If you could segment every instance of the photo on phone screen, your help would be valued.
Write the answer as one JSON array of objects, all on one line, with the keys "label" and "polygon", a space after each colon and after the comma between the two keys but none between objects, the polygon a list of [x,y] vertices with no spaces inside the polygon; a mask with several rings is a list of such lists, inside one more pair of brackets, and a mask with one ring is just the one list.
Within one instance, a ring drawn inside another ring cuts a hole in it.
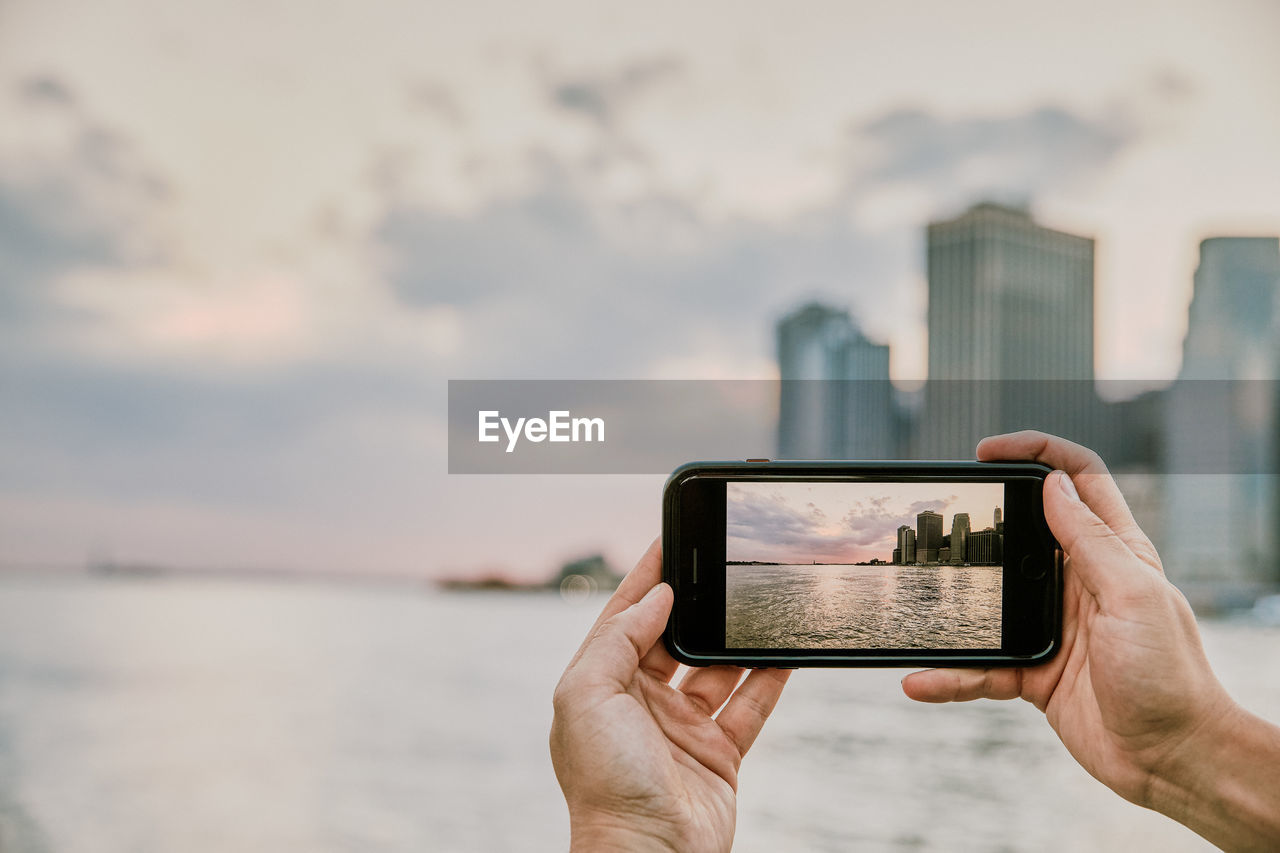
[{"label": "photo on phone screen", "polygon": [[1003,482],[841,482],[837,481],[728,481],[725,496],[725,539],[724,648],[729,649],[952,649],[995,650],[1002,648],[1004,560]]}]

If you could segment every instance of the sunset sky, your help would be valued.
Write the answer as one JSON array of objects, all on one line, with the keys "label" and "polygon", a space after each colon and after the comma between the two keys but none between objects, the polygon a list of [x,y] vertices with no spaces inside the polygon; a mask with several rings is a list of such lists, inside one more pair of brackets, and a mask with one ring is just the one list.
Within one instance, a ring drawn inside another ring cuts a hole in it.
[{"label": "sunset sky", "polygon": [[625,567],[658,531],[661,477],[451,477],[445,473],[445,382],[450,378],[662,378],[773,377],[772,323],[801,300],[817,297],[851,308],[871,337],[892,343],[895,378],[921,377],[926,361],[922,225],[982,198],[1029,201],[1042,222],[1098,238],[1097,363],[1103,378],[1170,378],[1176,373],[1198,240],[1216,233],[1280,234],[1280,110],[1275,109],[1280,6],[1273,2],[880,3],[477,3],[0,0],[0,566],[77,566],[103,559],[184,566],[442,575],[492,570],[533,577],[598,548]]},{"label": "sunset sky", "polygon": [[745,483],[727,484],[726,559],[733,561],[786,562],[862,562],[872,559],[891,560],[899,525],[917,526],[917,514],[929,510],[943,515],[943,534],[950,532],[954,514],[968,512],[971,531],[992,527],[994,508],[1003,506],[1004,485],[996,483],[888,484],[844,483]]}]

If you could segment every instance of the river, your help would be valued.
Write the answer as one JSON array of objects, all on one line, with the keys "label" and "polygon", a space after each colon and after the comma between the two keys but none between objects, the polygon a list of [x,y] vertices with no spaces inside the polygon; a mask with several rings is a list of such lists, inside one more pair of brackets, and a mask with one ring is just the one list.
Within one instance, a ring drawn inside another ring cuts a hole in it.
[{"label": "river", "polygon": [[726,578],[726,647],[731,648],[871,649],[918,649],[941,648],[999,649],[1002,636],[1002,566],[801,565],[754,564],[728,566]]},{"label": "river", "polygon": [[[167,579],[37,578],[0,577],[0,849],[10,853],[229,853],[299,851],[556,851],[567,847],[567,819],[546,752],[552,686],[603,600],[575,603],[545,594],[442,595],[414,586]],[[1189,851],[1207,849],[1191,832],[1112,796],[1074,764],[1034,708],[1020,702],[927,706],[903,698],[896,670],[798,671],[742,771],[737,850]],[[1213,621],[1203,626],[1210,657],[1241,702],[1272,719],[1280,719],[1280,629]]]}]

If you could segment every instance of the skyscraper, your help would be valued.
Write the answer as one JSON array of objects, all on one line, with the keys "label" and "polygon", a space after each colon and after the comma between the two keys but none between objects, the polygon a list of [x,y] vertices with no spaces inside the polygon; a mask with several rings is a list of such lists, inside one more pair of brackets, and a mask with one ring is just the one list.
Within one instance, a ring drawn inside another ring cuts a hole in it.
[{"label": "skyscraper", "polygon": [[915,532],[909,525],[903,525],[898,528],[897,535],[897,547],[895,551],[899,558],[897,562],[901,565],[909,565],[915,563],[917,558],[916,549],[916,537]]},{"label": "skyscraper", "polygon": [[966,513],[956,513],[953,517],[950,538],[950,562],[960,564],[966,561],[966,545],[970,527],[970,516]]},{"label": "skyscraper", "polygon": [[942,541],[942,516],[936,512],[925,510],[917,515],[916,552],[917,561],[923,563],[936,563],[939,558],[939,551]]},{"label": "skyscraper", "polygon": [[1094,240],[1037,225],[1027,211],[984,202],[953,219],[929,224],[927,233],[928,303],[928,381],[924,417],[918,434],[918,455],[925,458],[971,453],[977,438],[1035,422],[1081,438],[1092,417],[1094,365]]},{"label": "skyscraper", "polygon": [[999,507],[995,507],[993,514],[993,529],[1002,530],[1003,519],[1002,518],[1002,509]]},{"label": "skyscraper", "polygon": [[848,312],[812,302],[781,319],[777,326],[778,361],[782,383],[780,395],[778,449],[780,458],[881,459],[896,456],[895,410],[889,374],[889,346],[871,342],[855,325]]},{"label": "skyscraper", "polygon": [[1165,493],[1165,563],[1169,576],[1196,602],[1254,593],[1280,580],[1277,552],[1280,547],[1280,497],[1275,472],[1279,456],[1276,387],[1280,369],[1280,238],[1208,238],[1201,243],[1179,379],[1168,393],[1165,411],[1166,453],[1172,470]]},{"label": "skyscraper", "polygon": [[967,544],[968,548],[967,561],[972,564],[1000,564],[1003,559],[1003,535],[990,528],[984,530],[969,532]]}]

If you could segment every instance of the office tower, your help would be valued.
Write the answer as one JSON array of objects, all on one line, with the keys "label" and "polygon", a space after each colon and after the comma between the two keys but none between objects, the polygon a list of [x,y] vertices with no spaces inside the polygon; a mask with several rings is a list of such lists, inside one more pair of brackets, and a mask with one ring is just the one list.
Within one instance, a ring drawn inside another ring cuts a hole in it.
[{"label": "office tower", "polygon": [[832,458],[830,450],[836,442],[837,395],[831,381],[838,379],[839,353],[844,342],[851,333],[851,321],[847,312],[811,303],[783,318],[777,325],[777,351],[781,379],[778,453],[781,458]]},{"label": "office tower", "polygon": [[916,537],[915,532],[909,525],[903,525],[898,528],[897,535],[897,550],[901,558],[900,565],[910,565],[916,562]]},{"label": "office tower", "polygon": [[928,378],[923,419],[917,437],[917,455],[926,459],[971,454],[978,438],[1031,424],[1082,439],[1094,416],[1092,380],[1094,376],[1094,240],[1037,225],[1027,211],[984,202],[953,219],[929,224],[927,234],[928,310]]},{"label": "office tower", "polygon": [[917,561],[921,563],[936,563],[938,559],[938,552],[941,545],[942,533],[942,516],[935,512],[927,510],[917,514],[916,551]]},{"label": "office tower", "polygon": [[781,384],[779,412],[778,454],[780,458],[877,459],[896,457],[896,416],[889,374],[889,347],[869,341],[853,322],[848,312],[815,303],[802,307],[780,320],[777,326],[777,347]]},{"label": "office tower", "polygon": [[[1273,378],[1278,291],[1280,287],[1280,238],[1207,238],[1200,245],[1200,262],[1195,274],[1192,300],[1189,307],[1187,332],[1183,344],[1183,361],[1179,379],[1234,379]],[[1266,365],[1269,371],[1260,372],[1260,365]]]},{"label": "office tower", "polygon": [[903,565],[901,554],[902,555],[901,548],[894,548],[892,554],[892,565]]},{"label": "office tower", "polygon": [[999,530],[1001,529],[1002,523],[1002,509],[999,507],[995,507],[993,514],[993,528]]},{"label": "office tower", "polygon": [[897,446],[896,410],[890,376],[890,347],[886,344],[875,344],[856,328],[841,352],[843,380],[841,384],[842,442],[837,447],[838,458],[857,459],[889,459],[898,457]]},{"label": "office tower", "polygon": [[1201,243],[1178,382],[1168,392],[1165,410],[1165,435],[1168,476],[1165,494],[1165,540],[1162,552],[1169,577],[1196,603],[1221,605],[1259,592],[1280,580],[1277,551],[1280,546],[1280,497],[1277,492],[1278,435],[1276,385],[1280,373],[1280,238],[1208,238]]},{"label": "office tower", "polygon": [[970,528],[970,519],[968,513],[956,513],[953,517],[950,539],[950,562],[958,564],[966,562],[966,551],[967,539]]},{"label": "office tower", "polygon": [[989,528],[983,530],[970,532],[967,538],[968,562],[973,565],[994,564],[1001,564],[1003,557],[1003,536],[993,529]]}]

